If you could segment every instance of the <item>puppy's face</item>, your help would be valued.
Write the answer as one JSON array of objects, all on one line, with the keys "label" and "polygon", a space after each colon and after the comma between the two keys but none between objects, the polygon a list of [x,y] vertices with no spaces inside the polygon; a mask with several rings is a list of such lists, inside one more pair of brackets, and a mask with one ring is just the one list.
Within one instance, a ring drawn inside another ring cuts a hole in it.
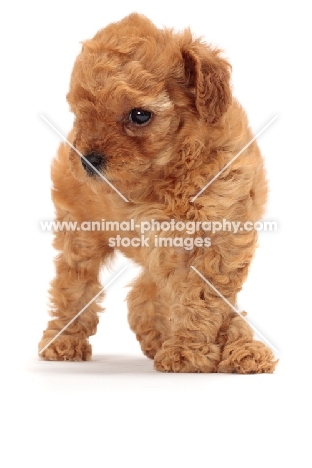
[{"label": "puppy's face", "polygon": [[[219,53],[198,41],[193,39],[189,31],[176,35],[170,30],[160,30],[144,17],[135,14],[98,32],[92,40],[85,42],[73,70],[70,88],[67,98],[75,117],[74,129],[75,133],[74,145],[85,158],[80,158],[74,150],[70,155],[72,172],[79,179],[99,183],[98,171],[122,192],[151,191],[148,181],[164,177],[164,167],[167,176],[179,162],[179,153],[188,140],[198,138],[217,122],[228,107],[230,100],[229,77],[229,64],[219,57]],[[87,162],[92,164],[96,171]]]}]

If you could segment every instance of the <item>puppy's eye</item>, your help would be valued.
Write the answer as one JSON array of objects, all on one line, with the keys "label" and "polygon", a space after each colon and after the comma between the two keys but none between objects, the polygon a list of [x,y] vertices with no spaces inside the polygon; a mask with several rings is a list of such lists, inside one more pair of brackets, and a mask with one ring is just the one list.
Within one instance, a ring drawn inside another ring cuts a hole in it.
[{"label": "puppy's eye", "polygon": [[139,125],[145,124],[151,119],[152,113],[148,111],[141,109],[133,108],[135,109],[132,109],[129,115],[129,121],[133,123]]}]

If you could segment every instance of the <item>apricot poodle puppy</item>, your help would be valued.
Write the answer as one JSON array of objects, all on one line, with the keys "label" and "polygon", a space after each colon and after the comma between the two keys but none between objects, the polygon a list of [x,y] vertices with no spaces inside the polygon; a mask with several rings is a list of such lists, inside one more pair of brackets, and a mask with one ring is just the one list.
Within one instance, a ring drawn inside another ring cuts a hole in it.
[{"label": "apricot poodle puppy", "polygon": [[[99,271],[118,250],[142,267],[141,276],[135,281],[128,297],[129,321],[145,355],[154,360],[155,369],[167,372],[189,372],[272,373],[277,363],[272,352],[264,343],[255,340],[250,326],[229,304],[235,306],[237,294],[246,278],[257,242],[257,231],[240,229],[235,233],[227,229],[208,233],[205,227],[208,222],[256,222],[263,214],[267,196],[267,184],[262,158],[256,143],[252,143],[228,166],[233,157],[253,138],[245,113],[240,105],[232,96],[230,85],[231,67],[218,50],[193,37],[189,30],[177,33],[170,29],[158,29],[144,16],[133,14],[116,23],[111,24],[84,43],[74,65],[67,99],[76,119],[68,138],[72,146],[63,142],[52,165],[53,197],[58,222],[76,222],[78,226],[87,221],[109,221],[112,229],[90,230],[79,229],[55,232],[54,246],[59,252],[56,261],[56,275],[50,290],[52,305],[50,313],[52,317],[39,345],[39,355],[46,360],[90,360],[92,351],[87,338],[95,333],[99,319],[101,293],[63,332],[59,333],[101,290]],[[197,228],[191,233],[186,227],[192,221]],[[198,196],[199,191],[218,174],[215,180]],[[179,229],[167,229],[174,222]],[[154,228],[161,224],[167,228],[162,230]]]}]

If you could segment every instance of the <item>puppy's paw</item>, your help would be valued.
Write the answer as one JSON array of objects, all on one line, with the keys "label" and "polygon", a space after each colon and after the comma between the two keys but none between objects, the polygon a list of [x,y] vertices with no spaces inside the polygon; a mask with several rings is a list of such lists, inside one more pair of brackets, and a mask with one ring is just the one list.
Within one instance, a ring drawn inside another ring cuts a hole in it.
[{"label": "puppy's paw", "polygon": [[164,342],[163,346],[156,354],[154,360],[154,366],[156,370],[164,372],[191,373],[207,373],[216,372],[217,366],[220,360],[220,349],[218,345],[214,344],[185,342],[173,338]]},{"label": "puppy's paw", "polygon": [[[45,349],[44,348],[51,340],[54,336],[45,336],[45,334],[38,346],[39,356],[45,360],[58,361],[86,361],[91,359],[92,351],[91,346],[85,338],[83,338],[71,335],[61,335],[55,340]],[[40,350],[44,349],[44,351]]]},{"label": "puppy's paw", "polygon": [[140,344],[142,351],[145,355],[151,359],[154,359],[155,354],[158,352],[162,345],[163,340],[162,337],[161,333],[155,330],[148,330],[150,331],[143,333],[145,334],[137,333],[136,336],[137,340],[141,343]]},{"label": "puppy's paw", "polygon": [[235,373],[244,374],[267,373],[273,373],[277,363],[271,350],[261,342],[254,340],[254,341],[241,344],[234,343],[225,347],[222,355],[222,359],[218,366],[217,371],[221,373]]}]

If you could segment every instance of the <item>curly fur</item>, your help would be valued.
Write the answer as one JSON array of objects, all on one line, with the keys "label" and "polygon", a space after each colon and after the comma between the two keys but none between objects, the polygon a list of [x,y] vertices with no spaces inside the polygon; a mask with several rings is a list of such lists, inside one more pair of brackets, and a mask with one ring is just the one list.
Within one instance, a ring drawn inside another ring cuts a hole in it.
[{"label": "curly fur", "polygon": [[[74,126],[68,138],[83,155],[92,152],[104,154],[106,163],[101,172],[129,199],[128,204],[108,185],[99,178],[88,176],[77,153],[62,143],[52,165],[53,195],[57,221],[113,220],[119,222],[133,218],[136,224],[149,220],[168,221],[172,219],[186,221],[256,221],[263,215],[267,194],[267,184],[262,158],[256,143],[252,143],[192,204],[189,200],[253,138],[245,113],[240,105],[232,96],[230,84],[231,67],[218,50],[193,37],[189,30],[177,34],[169,29],[158,29],[145,17],[133,13],[118,23],[111,24],[84,43],[74,66],[67,98],[75,117]],[[225,303],[190,267],[195,266],[233,305],[246,277],[257,243],[256,231],[240,231],[235,235],[227,230],[211,235],[211,247],[196,247],[190,251],[182,248],[129,247],[119,248],[124,254],[142,266],[142,274],[134,283],[128,298],[129,322],[145,354],[153,359],[157,370],[179,372],[226,372],[249,373],[273,372],[276,362],[272,353],[263,343],[255,340],[248,324]],[[119,233],[74,231],[55,233],[54,246],[60,253],[56,260],[56,276],[51,285],[52,317],[39,345],[40,350],[100,291],[99,269],[114,256],[114,249],[108,245],[108,238]],[[40,355],[46,360],[87,360],[92,357],[88,337],[96,332],[100,307],[98,298]],[[154,116],[146,126],[136,126],[127,119],[132,108],[148,109]],[[119,232],[121,236],[138,237],[138,232]],[[177,236],[170,231],[158,235]],[[145,233],[152,239],[155,233]]]}]

